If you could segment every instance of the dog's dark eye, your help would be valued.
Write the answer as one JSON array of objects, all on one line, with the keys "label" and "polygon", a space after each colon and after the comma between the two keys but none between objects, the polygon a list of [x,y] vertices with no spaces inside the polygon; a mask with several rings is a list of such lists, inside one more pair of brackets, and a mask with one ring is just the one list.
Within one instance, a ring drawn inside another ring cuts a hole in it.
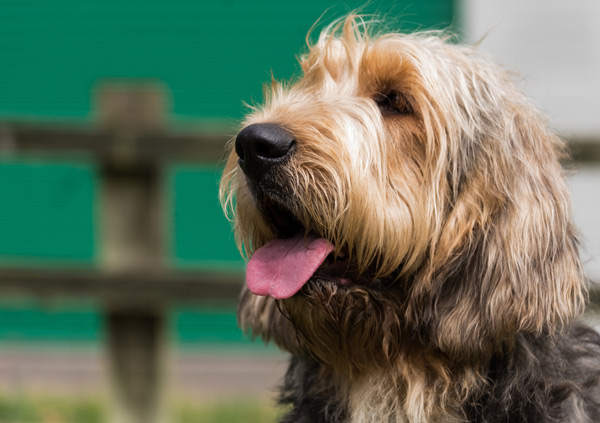
[{"label": "dog's dark eye", "polygon": [[375,96],[374,100],[378,106],[382,114],[386,114],[407,115],[413,112],[411,105],[406,96],[402,94],[397,91],[391,91],[386,94],[378,93]]}]

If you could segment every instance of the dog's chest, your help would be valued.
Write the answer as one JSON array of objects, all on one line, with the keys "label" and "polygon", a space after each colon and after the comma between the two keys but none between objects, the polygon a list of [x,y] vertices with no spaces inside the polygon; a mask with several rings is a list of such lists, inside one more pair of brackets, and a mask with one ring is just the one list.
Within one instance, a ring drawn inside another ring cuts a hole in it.
[{"label": "dog's chest", "polygon": [[454,413],[445,411],[439,401],[424,384],[419,382],[408,384],[400,384],[392,379],[389,374],[378,372],[358,380],[351,385],[348,406],[349,423],[422,423],[456,423],[465,422]]}]

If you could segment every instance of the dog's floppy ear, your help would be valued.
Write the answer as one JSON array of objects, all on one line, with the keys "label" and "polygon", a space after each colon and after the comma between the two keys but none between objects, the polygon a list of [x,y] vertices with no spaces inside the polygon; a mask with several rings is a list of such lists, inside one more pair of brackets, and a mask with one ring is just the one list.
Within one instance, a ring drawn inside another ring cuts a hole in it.
[{"label": "dog's floppy ear", "polygon": [[429,324],[429,338],[445,352],[455,357],[479,355],[501,347],[517,333],[550,334],[563,329],[583,310],[587,293],[581,272],[576,235],[571,220],[570,200],[559,159],[562,154],[562,142],[548,131],[545,124],[527,103],[510,105],[511,111],[504,120],[489,123],[478,136],[458,139],[455,146],[455,162],[448,170],[449,203],[438,241],[432,248],[430,264],[413,291]]}]

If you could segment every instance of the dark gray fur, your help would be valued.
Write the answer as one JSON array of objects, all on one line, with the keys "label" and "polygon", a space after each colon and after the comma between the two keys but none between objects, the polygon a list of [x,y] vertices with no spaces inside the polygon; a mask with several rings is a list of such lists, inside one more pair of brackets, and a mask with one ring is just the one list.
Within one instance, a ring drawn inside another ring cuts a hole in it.
[{"label": "dark gray fur", "polygon": [[[513,347],[502,353],[495,354],[487,366],[486,380],[475,394],[457,410],[457,415],[463,415],[466,423],[600,423],[600,335],[592,329],[578,322],[566,334],[535,338],[518,334]],[[281,423],[348,423],[348,412],[345,405],[339,402],[337,393],[320,389],[324,366],[309,355],[293,355],[280,394],[280,403],[292,409],[281,419]]]}]

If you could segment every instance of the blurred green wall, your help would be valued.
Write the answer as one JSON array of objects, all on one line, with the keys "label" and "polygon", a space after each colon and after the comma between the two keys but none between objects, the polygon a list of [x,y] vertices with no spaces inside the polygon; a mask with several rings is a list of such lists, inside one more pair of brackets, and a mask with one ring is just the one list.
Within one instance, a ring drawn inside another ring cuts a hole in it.
[{"label": "blurred green wall", "polygon": [[[305,34],[323,13],[324,23],[364,5],[364,1],[331,2],[314,0],[296,1],[88,0],[0,0],[0,130],[4,121],[35,121],[85,122],[93,119],[92,90],[102,80],[147,80],[163,82],[171,94],[171,122],[222,123],[234,126],[244,113],[244,103],[261,101],[261,87],[273,71],[276,78],[288,78],[298,72],[296,56],[305,47]],[[34,157],[13,157],[0,151],[0,264],[94,266],[97,257],[98,170],[95,163],[76,161],[41,161]],[[223,217],[216,197],[221,164],[179,165],[175,163],[167,169],[170,263],[174,267],[212,269],[242,268],[243,264],[234,245],[229,224]],[[27,306],[0,304],[0,339],[38,339],[36,324],[52,339],[74,338],[87,331],[89,339],[95,339],[97,314],[92,304],[74,313],[66,304],[64,310],[54,307],[52,313],[41,312],[35,302]],[[446,28],[453,22],[454,0],[374,1],[361,9],[365,13],[378,13],[398,22],[401,30]],[[201,328],[204,317],[179,311],[174,326],[184,339],[202,341]],[[236,339],[233,309],[222,308],[227,316],[208,339]],[[73,334],[67,335],[68,322],[78,320],[77,312],[88,316],[73,325]],[[213,311],[207,314],[212,318],[222,311]]]},{"label": "blurred green wall", "polygon": [[[307,30],[325,13],[323,21],[327,22],[363,5],[365,1],[334,2],[319,0],[287,1],[245,0],[216,0],[212,1],[182,0],[161,1],[153,0],[0,0],[0,117],[82,119],[90,117],[90,92],[96,82],[104,78],[161,80],[170,88],[173,98],[173,117],[177,119],[239,119],[243,112],[242,101],[250,102],[261,98],[261,83],[269,79],[270,70],[278,78],[288,77],[297,69],[295,57],[304,46]],[[403,30],[426,27],[446,27],[453,19],[453,0],[382,1],[374,0],[362,10],[399,18]]]},{"label": "blurred green wall", "polygon": [[[79,344],[98,345],[104,340],[105,334],[101,315],[93,302],[40,302],[33,299],[21,298],[17,299],[0,299],[0,347],[4,344],[15,345],[25,345],[33,343],[51,343],[57,345],[75,345]],[[170,340],[184,347],[193,346],[197,344],[212,345],[216,347],[245,345],[244,352],[249,348],[248,341],[236,327],[236,317],[231,306],[220,304],[205,304],[198,307],[182,306],[176,307],[169,317]],[[253,348],[264,349],[260,344]]]},{"label": "blurred green wall", "polygon": [[95,199],[97,195],[96,169],[93,164],[80,162],[52,162],[21,158],[6,159],[0,153],[0,263],[36,261],[47,264],[54,262],[65,262],[90,264],[94,258],[95,220]]}]

